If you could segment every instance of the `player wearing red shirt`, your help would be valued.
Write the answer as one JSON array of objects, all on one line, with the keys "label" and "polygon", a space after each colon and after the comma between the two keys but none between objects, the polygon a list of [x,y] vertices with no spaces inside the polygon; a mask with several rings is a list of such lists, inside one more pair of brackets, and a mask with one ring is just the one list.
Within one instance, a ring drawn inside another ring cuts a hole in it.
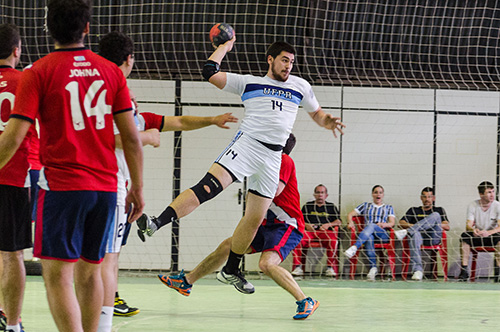
[{"label": "player wearing red shirt", "polygon": [[18,90],[17,100],[6,131],[0,138],[0,167],[4,166],[15,151],[37,115],[40,122],[40,158],[43,168],[40,175],[35,244],[35,255],[42,258],[43,275],[50,309],[59,331],[96,331],[103,298],[103,291],[99,265],[104,255],[108,229],[115,212],[117,183],[116,177],[117,167],[114,149],[113,119],[123,136],[122,142],[131,177],[131,187],[126,198],[127,205],[132,204],[131,221],[140,216],[144,205],[142,190],[142,149],[133,117],[129,94],[124,76],[115,65],[85,49],[83,42],[85,36],[89,33],[90,5],[87,0],[49,0],[46,25],[55,41],[55,51],[34,63],[33,67],[23,73]]},{"label": "player wearing red shirt", "polygon": [[[259,262],[260,269],[295,298],[297,306],[297,312],[293,319],[302,320],[310,316],[319,306],[319,302],[306,296],[290,273],[279,265],[300,242],[302,238],[302,234],[300,230],[304,230],[304,222],[300,207],[300,196],[298,192],[295,165],[292,159],[288,156],[295,144],[295,137],[291,133],[283,150],[280,172],[280,179],[278,190],[264,221],[259,227],[247,253],[262,252]],[[168,276],[164,275],[158,276],[165,285],[176,290],[183,295],[189,296],[193,284],[202,277],[214,271],[224,263],[229,255],[232,238],[228,238],[221,243],[218,248],[203,260],[194,270],[187,274],[182,271],[179,275]],[[253,286],[247,282],[248,286],[242,293],[253,293]]]},{"label": "player wearing red shirt", "polygon": [[[4,262],[1,274],[2,278],[3,307],[7,317],[6,322],[3,318],[1,324],[8,330],[20,331],[19,317],[22,309],[25,281],[25,273],[23,249],[32,247],[32,241],[31,222],[29,204],[29,183],[28,172],[29,168],[28,157],[29,137],[25,137],[20,143],[19,148],[4,168],[0,169],[0,258]],[[21,49],[20,35],[17,26],[10,24],[0,24],[0,90],[0,137],[10,124],[9,117],[15,102],[17,87],[22,73],[13,68],[19,64]]]}]

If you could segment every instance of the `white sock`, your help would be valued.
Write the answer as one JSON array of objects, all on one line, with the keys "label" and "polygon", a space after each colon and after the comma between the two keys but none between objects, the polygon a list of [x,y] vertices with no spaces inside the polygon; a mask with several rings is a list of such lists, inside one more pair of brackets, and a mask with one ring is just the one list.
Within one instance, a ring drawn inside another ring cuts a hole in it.
[{"label": "white sock", "polygon": [[113,313],[114,307],[103,306],[101,310],[101,313],[98,327],[97,332],[111,332],[112,327],[112,323]]},{"label": "white sock", "polygon": [[11,330],[15,332],[21,332],[21,329],[19,324],[13,326],[12,325],[8,325],[6,326],[6,330]]}]

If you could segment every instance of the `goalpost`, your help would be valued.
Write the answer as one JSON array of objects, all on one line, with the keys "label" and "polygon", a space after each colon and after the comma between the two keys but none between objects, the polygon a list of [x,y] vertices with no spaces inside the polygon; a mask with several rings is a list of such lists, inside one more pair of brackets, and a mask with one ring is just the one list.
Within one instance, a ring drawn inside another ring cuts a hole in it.
[{"label": "goalpost", "polygon": [[[298,143],[291,155],[295,159],[302,204],[311,199],[314,187],[321,182],[330,190],[328,199],[340,207],[344,226],[347,214],[360,203],[371,200],[370,190],[376,183],[385,187],[385,202],[394,206],[398,222],[409,207],[420,205],[419,194],[423,187],[430,186],[436,189],[436,205],[445,207],[451,224],[448,239],[449,270],[450,278],[458,274],[460,251],[459,236],[464,230],[467,204],[478,198],[477,185],[485,179],[499,186],[499,115],[500,111],[499,46],[500,6],[494,1],[392,1],[388,3],[373,0],[309,1],[211,1],[95,0],[90,33],[86,43],[95,52],[100,37],[113,30],[122,30],[135,41],[135,66],[129,84],[139,99],[140,111],[152,111],[167,115],[210,115],[232,112],[241,119],[244,112],[237,97],[223,93],[202,80],[201,68],[213,49],[207,36],[213,23],[226,22],[235,27],[237,42],[221,65],[222,70],[245,74],[264,75],[267,70],[264,53],[268,45],[276,40],[285,40],[297,47],[297,60],[293,73],[311,82],[322,107],[328,112],[341,117],[347,126],[345,135],[338,139],[315,125],[304,112],[299,112],[294,130]],[[144,244],[138,241],[133,227],[129,242],[122,254],[121,267],[134,270],[168,270],[191,269],[226,237],[230,236],[242,214],[242,185],[233,184],[228,190],[181,221],[178,227],[167,226]],[[145,182],[147,214],[157,215],[168,205],[176,194],[196,183],[229,141],[236,128],[229,130],[210,128],[192,132],[162,134],[162,145],[159,149],[146,148]],[[46,0],[22,1],[0,0],[0,17],[2,22],[14,22],[21,28],[23,46],[22,65],[26,66],[51,51],[52,45],[44,26]],[[479,255],[477,275],[484,277],[493,275],[492,253]],[[341,264],[348,265],[342,253],[350,244],[344,239],[339,247]],[[259,270],[254,257],[250,257],[245,266],[249,271]],[[401,252],[398,248],[398,263],[401,267]],[[283,266],[292,267],[288,258]]]}]

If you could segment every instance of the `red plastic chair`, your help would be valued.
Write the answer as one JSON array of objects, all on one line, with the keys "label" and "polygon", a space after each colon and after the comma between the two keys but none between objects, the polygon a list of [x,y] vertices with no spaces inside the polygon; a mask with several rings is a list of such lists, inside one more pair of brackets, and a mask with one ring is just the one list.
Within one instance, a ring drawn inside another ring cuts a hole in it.
[{"label": "red plastic chair", "polygon": [[483,246],[481,247],[471,247],[471,254],[472,258],[471,263],[471,268],[470,281],[473,282],[475,281],[476,272],[477,264],[477,259],[478,253],[483,252],[495,252],[497,248],[490,246]]},{"label": "red plastic chair", "polygon": [[[423,250],[432,250],[432,255],[430,255],[433,262],[433,276],[436,280],[438,278],[437,265],[437,252],[439,252],[440,257],[443,269],[444,281],[448,281],[448,266],[447,243],[447,238],[446,231],[443,231],[441,243],[434,245],[422,245],[421,248]],[[407,280],[408,269],[410,261],[410,256],[408,240],[406,237],[403,241],[403,267],[402,276],[404,280]]]},{"label": "red plastic chair", "polygon": [[[386,258],[381,249],[386,249],[387,253],[387,257],[391,273],[392,280],[395,280],[396,253],[395,250],[395,236],[394,231],[391,227],[389,235],[389,242],[384,243],[380,242],[374,244],[375,248],[381,264],[380,271],[380,275],[384,277],[386,262]],[[350,259],[350,279],[354,281],[358,259],[359,249],[356,254]],[[360,233],[363,229],[365,225],[363,216],[357,216],[352,219],[355,225],[357,232]],[[351,246],[355,244],[357,239],[356,236],[356,231],[351,230]]]},{"label": "red plastic chair", "polygon": [[[338,279],[339,275],[339,255],[338,251],[339,235],[339,226],[334,226],[333,230],[336,234],[337,241],[336,241],[334,254],[333,263],[333,269],[336,274],[336,279]],[[309,242],[309,246],[307,247],[303,247],[303,258],[302,265],[305,265],[306,254],[304,254],[304,250],[306,250],[309,248],[323,248],[321,243],[319,239],[314,239]]]}]

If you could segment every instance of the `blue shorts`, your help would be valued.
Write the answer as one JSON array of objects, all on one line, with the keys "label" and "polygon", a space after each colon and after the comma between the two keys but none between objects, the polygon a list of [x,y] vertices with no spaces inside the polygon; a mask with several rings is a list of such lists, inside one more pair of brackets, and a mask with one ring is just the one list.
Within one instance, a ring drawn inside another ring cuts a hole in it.
[{"label": "blue shorts", "polygon": [[280,256],[282,261],[285,260],[288,255],[300,242],[303,236],[296,228],[284,223],[273,223],[269,224],[263,225],[260,226],[254,239],[251,244],[252,253],[271,251],[276,251]]},{"label": "blue shorts", "polygon": [[37,205],[37,218],[35,232],[34,256],[43,259],[50,259],[71,262],[75,262],[80,258],[90,263],[100,263],[104,258],[109,229],[114,216],[116,204],[116,193],[110,192],[86,191],[47,191],[40,188]]},{"label": "blue shorts", "polygon": [[122,242],[122,246],[125,246],[127,243],[131,228],[132,224],[127,221],[125,225],[125,229]]}]

